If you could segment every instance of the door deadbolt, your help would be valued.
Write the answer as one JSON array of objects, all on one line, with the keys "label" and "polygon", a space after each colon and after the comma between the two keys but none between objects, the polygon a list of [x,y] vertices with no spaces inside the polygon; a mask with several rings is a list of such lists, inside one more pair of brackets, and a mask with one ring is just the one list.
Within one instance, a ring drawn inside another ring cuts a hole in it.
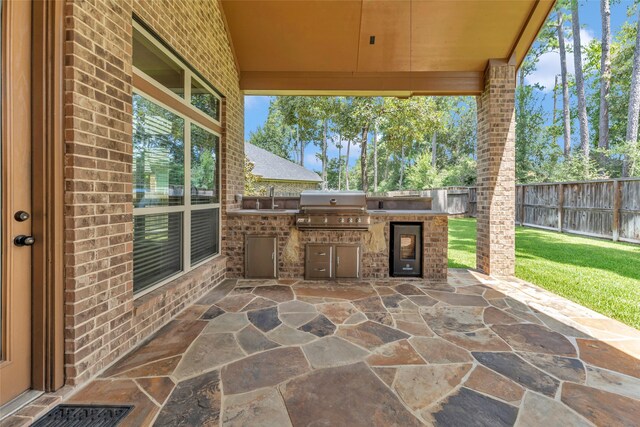
[{"label": "door deadbolt", "polygon": [[35,242],[35,240],[33,236],[21,235],[19,235],[15,237],[14,242],[15,245],[20,247],[21,246],[32,246]]},{"label": "door deadbolt", "polygon": [[29,213],[21,210],[15,213],[14,217],[16,221],[23,222],[29,219],[30,217]]}]

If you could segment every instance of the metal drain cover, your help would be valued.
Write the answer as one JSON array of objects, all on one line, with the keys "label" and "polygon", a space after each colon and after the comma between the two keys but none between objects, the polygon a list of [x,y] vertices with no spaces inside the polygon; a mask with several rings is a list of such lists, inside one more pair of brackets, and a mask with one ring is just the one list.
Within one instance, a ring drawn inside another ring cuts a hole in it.
[{"label": "metal drain cover", "polygon": [[67,405],[63,404],[55,407],[42,417],[32,424],[32,427],[79,427],[83,426],[100,427],[113,427],[119,424],[133,408],[133,406],[89,405]]}]

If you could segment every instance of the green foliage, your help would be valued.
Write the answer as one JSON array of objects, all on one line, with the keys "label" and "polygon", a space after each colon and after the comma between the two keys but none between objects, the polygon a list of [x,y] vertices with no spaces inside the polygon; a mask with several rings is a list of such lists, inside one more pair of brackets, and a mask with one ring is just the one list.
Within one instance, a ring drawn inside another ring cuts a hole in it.
[{"label": "green foliage", "polygon": [[408,188],[413,189],[420,190],[438,187],[442,186],[441,177],[436,168],[431,165],[431,153],[426,151],[420,154],[415,164],[409,169],[407,174]]},{"label": "green foliage", "polygon": [[249,161],[248,157],[245,156],[244,165],[244,195],[248,196],[252,196],[259,195],[259,192],[256,185],[257,179],[255,175],[252,172],[254,168],[254,164]]}]

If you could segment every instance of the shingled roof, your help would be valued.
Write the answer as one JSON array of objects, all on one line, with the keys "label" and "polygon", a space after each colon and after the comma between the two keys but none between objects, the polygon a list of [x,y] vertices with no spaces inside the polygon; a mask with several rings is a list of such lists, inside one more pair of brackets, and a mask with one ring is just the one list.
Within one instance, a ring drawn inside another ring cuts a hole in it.
[{"label": "shingled roof", "polygon": [[297,164],[290,161],[249,143],[245,143],[245,153],[250,162],[254,164],[252,173],[264,180],[298,181],[301,182],[320,182],[322,181],[318,174]]}]

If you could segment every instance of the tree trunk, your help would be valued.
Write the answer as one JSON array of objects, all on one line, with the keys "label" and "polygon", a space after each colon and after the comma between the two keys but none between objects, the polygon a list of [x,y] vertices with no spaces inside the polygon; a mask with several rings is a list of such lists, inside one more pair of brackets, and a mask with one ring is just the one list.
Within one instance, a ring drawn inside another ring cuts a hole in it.
[{"label": "tree trunk", "polygon": [[578,118],[579,124],[580,146],[586,162],[589,157],[590,152],[589,135],[588,122],[585,93],[584,88],[584,79],[581,54],[581,47],[580,28],[578,0],[571,0],[572,14],[573,42],[573,50],[576,86],[578,105]]},{"label": "tree trunk", "polygon": [[[553,103],[552,120],[553,126],[555,126],[557,122],[557,99],[558,79],[558,75],[556,75],[554,81],[553,99]],[[554,135],[554,143],[558,144],[557,143],[557,136]]]},{"label": "tree trunk", "polygon": [[347,143],[346,155],[345,172],[345,182],[346,190],[350,190],[349,179],[349,162],[350,150],[351,140],[348,140]]},{"label": "tree trunk", "polygon": [[405,150],[404,145],[401,150],[400,169],[399,184],[399,188],[397,189],[402,190],[403,188],[404,169],[405,159]]},{"label": "tree trunk", "polygon": [[361,186],[363,192],[368,192],[367,163],[367,152],[368,136],[369,126],[368,124],[363,127],[362,131],[361,142],[361,176],[362,188]]},{"label": "tree trunk", "polygon": [[564,154],[566,159],[570,156],[571,146],[571,127],[570,104],[567,69],[566,56],[566,50],[564,36],[563,18],[562,14],[558,11],[558,31],[559,49],[561,69],[561,76],[563,92],[563,118],[564,140]]},{"label": "tree trunk", "polygon": [[432,149],[431,158],[431,162],[432,166],[435,170],[436,167],[437,153],[437,131],[434,131],[432,135],[432,144],[431,151]]},{"label": "tree trunk", "polygon": [[[601,0],[602,37],[601,42],[602,49],[601,64],[600,108],[599,115],[599,136],[598,147],[601,149],[609,149],[609,121],[608,100],[610,88],[611,68],[611,63],[610,46],[611,42],[610,23],[610,5],[609,0]],[[604,160],[604,154],[602,154],[602,160]]]},{"label": "tree trunk", "polygon": [[299,124],[297,124],[296,127],[296,139],[300,152],[300,165],[304,167],[304,147],[303,143],[300,139]]},{"label": "tree trunk", "polygon": [[[631,144],[630,149],[634,147],[638,149],[638,132],[640,108],[640,9],[638,15],[638,27],[635,46],[633,67],[629,99],[626,139],[627,143]],[[628,176],[633,168],[632,160],[625,156],[623,167],[623,176]]]},{"label": "tree trunk", "polygon": [[342,142],[341,135],[339,134],[338,155],[338,190],[341,190],[342,166],[342,157],[341,153],[342,147]]},{"label": "tree trunk", "polygon": [[328,125],[328,121],[324,119],[323,133],[322,156],[322,187],[325,191],[327,188],[327,141]]},{"label": "tree trunk", "polygon": [[374,192],[378,192],[378,150],[377,141],[378,137],[377,130],[377,124],[375,124],[374,127],[373,153],[374,171],[374,178],[373,182],[374,188]]}]

